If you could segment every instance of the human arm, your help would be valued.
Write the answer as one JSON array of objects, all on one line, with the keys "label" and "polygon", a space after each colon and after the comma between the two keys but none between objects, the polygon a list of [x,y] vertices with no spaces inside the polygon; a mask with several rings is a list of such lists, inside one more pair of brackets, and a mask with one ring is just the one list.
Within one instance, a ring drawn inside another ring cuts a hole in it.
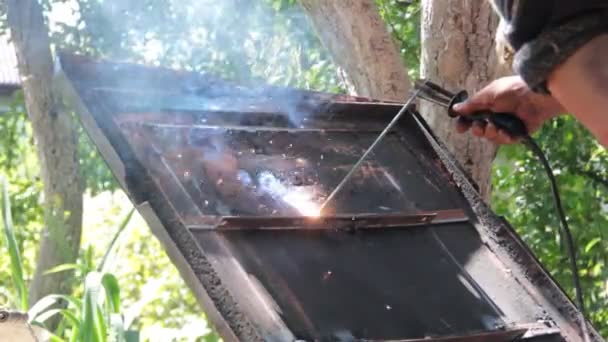
[{"label": "human arm", "polygon": [[[531,133],[537,130],[546,121],[560,114],[571,113],[596,137],[601,144],[608,147],[608,33],[594,39],[582,47],[563,63],[550,73],[547,79],[547,87],[553,96],[535,93],[531,91],[523,80],[518,76],[505,77],[491,83],[466,102],[453,108],[464,115],[481,110],[491,110],[497,112],[511,112],[522,119]],[[462,133],[471,128],[474,135],[486,138],[496,143],[505,144],[515,142],[506,133],[496,129],[492,124],[483,125],[479,123],[472,126],[459,120],[457,130]]]},{"label": "human arm", "polygon": [[575,116],[598,140],[603,146],[608,147],[608,33],[595,38],[584,46],[550,74],[547,80],[547,86],[553,96],[561,102],[567,110]]},{"label": "human arm", "polygon": [[[529,0],[495,1],[497,9],[506,23],[506,37],[516,51],[514,68],[521,75],[521,79],[513,78],[500,79],[492,83],[475,95],[464,106],[454,108],[465,115],[477,110],[509,111],[519,116],[526,124],[531,132],[535,131],[543,122],[560,113],[566,112],[571,113],[584,124],[597,138],[603,145],[608,145],[606,115],[604,110],[608,95],[607,89],[608,79],[608,41],[606,37],[608,30],[608,2],[591,0],[580,2],[549,2]],[[473,134],[489,138],[498,143],[514,142],[509,137],[496,131],[493,126],[477,123],[473,128]],[[467,126],[460,123],[458,127],[459,132],[466,130]]]}]

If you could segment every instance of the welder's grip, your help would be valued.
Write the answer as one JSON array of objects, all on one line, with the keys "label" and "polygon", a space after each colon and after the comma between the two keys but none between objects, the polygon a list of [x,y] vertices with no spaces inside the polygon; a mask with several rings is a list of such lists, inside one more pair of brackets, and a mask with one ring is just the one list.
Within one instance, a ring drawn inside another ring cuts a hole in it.
[{"label": "welder's grip", "polygon": [[475,121],[490,122],[496,127],[504,131],[512,137],[516,138],[520,138],[528,135],[528,131],[524,122],[514,114],[510,113],[482,112],[476,112],[469,115],[463,115],[459,116],[459,120],[471,123]]},{"label": "welder's grip", "polygon": [[458,118],[466,123],[471,123],[475,121],[480,121],[484,123],[490,122],[499,129],[503,130],[512,137],[519,138],[527,136],[528,132],[526,125],[519,117],[512,113],[502,113],[487,111],[480,111],[467,115],[461,115],[457,112],[453,110],[453,106],[458,103],[465,102],[468,98],[468,94],[464,89],[455,95],[450,101],[448,105],[448,112],[449,116]]}]

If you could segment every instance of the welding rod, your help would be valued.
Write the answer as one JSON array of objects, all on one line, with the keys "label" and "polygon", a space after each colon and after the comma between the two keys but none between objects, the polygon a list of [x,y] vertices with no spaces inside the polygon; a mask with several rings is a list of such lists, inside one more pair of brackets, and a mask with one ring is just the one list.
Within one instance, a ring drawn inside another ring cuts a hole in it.
[{"label": "welding rod", "polygon": [[422,88],[420,87],[411,95],[401,109],[387,126],[379,135],[365,152],[336,187],[322,204],[319,208],[319,214],[323,214],[322,213],[324,209],[333,199],[345,185],[359,168],[363,162],[384,137],[393,127],[397,123],[401,117],[407,110],[411,103],[416,99]]}]

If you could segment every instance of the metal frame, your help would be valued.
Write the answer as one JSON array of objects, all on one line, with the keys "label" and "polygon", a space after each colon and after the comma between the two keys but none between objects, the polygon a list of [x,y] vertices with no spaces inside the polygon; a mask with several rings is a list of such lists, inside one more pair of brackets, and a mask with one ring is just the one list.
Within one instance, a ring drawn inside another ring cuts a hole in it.
[{"label": "metal frame", "polygon": [[191,229],[232,230],[285,230],[289,229],[300,230],[320,229],[353,231],[363,229],[381,229],[415,227],[445,224],[446,223],[467,222],[468,218],[461,210],[442,210],[442,211],[409,215],[390,214],[386,215],[374,214],[340,215],[313,217],[300,216],[296,217],[254,217],[232,216],[222,217],[219,223],[215,226],[187,226]]},{"label": "metal frame", "polygon": [[[137,160],[110,119],[97,117],[90,112],[62,68],[79,61],[79,57],[62,55],[56,78],[56,83],[61,94],[77,111],[82,122],[119,181],[163,245],[212,321],[226,340],[261,341],[278,341],[295,340],[294,336],[274,308],[263,306],[273,302],[270,295],[256,282],[250,280],[248,297],[228,279],[248,279],[245,271],[232,261],[217,258],[203,252],[210,249],[230,251],[221,235],[209,241],[209,245],[197,247],[189,228],[198,228],[184,226],[171,208],[159,197],[147,192],[151,190],[161,193],[148,173]],[[495,216],[481,201],[474,188],[453,157],[444,146],[433,146],[447,170],[460,188],[467,207],[464,212],[436,212],[396,217],[361,216],[354,219],[362,223],[355,228],[404,227],[411,225],[436,225],[442,222],[462,222],[468,220],[476,228],[494,260],[510,270],[512,275],[554,323],[560,334],[558,339],[578,340],[577,314],[574,306],[519,238],[507,222]],[[301,218],[276,218],[270,219],[225,217],[219,227],[220,231],[246,227],[275,229],[278,225],[288,223],[303,230],[312,225]],[[376,103],[364,103],[362,112],[367,112],[371,108],[377,108],[388,115],[400,106],[396,104]],[[347,225],[348,217],[333,217],[311,227],[325,229],[338,223]],[[357,98],[337,103],[334,108],[357,108]],[[435,341],[485,341],[484,339],[474,340],[469,336],[440,339]],[[482,268],[476,266],[468,272],[475,274],[482,272]],[[139,179],[130,178],[132,173],[144,176]],[[600,341],[600,336],[593,332],[595,340]],[[550,333],[540,333],[536,336],[544,336]],[[331,101],[327,108],[332,108]]]}]

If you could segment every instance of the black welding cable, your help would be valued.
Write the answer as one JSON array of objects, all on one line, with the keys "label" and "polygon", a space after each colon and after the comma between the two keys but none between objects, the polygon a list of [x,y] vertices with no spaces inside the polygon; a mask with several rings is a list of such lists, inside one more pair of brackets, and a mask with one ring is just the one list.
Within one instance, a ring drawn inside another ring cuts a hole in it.
[{"label": "black welding cable", "polygon": [[584,304],[583,293],[578,269],[576,252],[573,239],[562,204],[555,177],[551,167],[544,153],[531,136],[527,135],[522,138],[523,142],[533,153],[540,161],[549,179],[554,203],[561,226],[569,259],[575,291],[576,299],[581,316],[581,325],[583,335],[586,341],[589,336],[586,322],[586,312]]}]

